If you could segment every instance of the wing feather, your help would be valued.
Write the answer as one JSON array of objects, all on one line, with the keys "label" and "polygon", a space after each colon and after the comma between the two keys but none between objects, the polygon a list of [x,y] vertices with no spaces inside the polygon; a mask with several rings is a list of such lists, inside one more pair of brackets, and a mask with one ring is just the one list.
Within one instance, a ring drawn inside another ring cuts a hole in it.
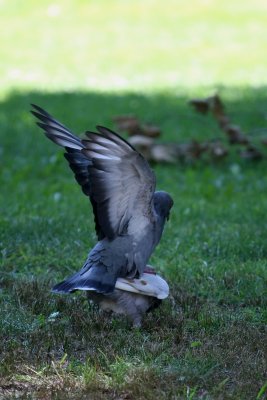
[{"label": "wing feather", "polygon": [[99,240],[105,236],[102,230],[97,217],[97,206],[91,195],[91,186],[88,169],[91,162],[85,155],[80,152],[83,146],[80,138],[76,136],[67,128],[39,106],[32,104],[33,110],[30,112],[41,122],[37,122],[37,125],[42,128],[46,136],[52,141],[60,146],[64,147],[66,151],[64,155],[68,162],[70,167],[74,173],[76,180],[81,187],[84,194],[90,198],[94,214],[96,232]]},{"label": "wing feather", "polygon": [[151,205],[155,187],[155,177],[146,160],[129,144],[122,138],[115,133],[108,129],[103,127],[97,127],[99,133],[90,132],[86,132],[87,139],[82,140],[83,148],[81,152],[93,161],[89,168],[90,180],[92,184],[92,196],[97,204],[97,208],[98,218],[106,236],[111,239],[123,233],[129,221],[136,213],[146,216],[151,213]]},{"label": "wing feather", "polygon": [[65,157],[68,161],[77,181],[82,187],[84,193],[90,198],[95,216],[96,229],[99,240],[105,237],[112,239],[124,232],[131,218],[136,218],[134,226],[138,227],[137,214],[139,218],[148,217],[152,212],[152,200],[155,189],[155,177],[146,160],[126,141],[114,132],[102,126],[97,127],[98,132],[86,132],[87,139],[82,140],[71,133],[68,129],[40,107],[33,105],[34,110],[32,112],[39,120],[38,125],[42,128],[49,139],[66,149]]}]

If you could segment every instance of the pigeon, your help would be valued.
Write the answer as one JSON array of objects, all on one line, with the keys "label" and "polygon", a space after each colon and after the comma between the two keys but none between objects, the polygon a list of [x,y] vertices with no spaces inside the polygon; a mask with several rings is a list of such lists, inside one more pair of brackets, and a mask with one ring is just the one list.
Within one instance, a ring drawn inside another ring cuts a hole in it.
[{"label": "pigeon", "polygon": [[[155,191],[156,179],[154,174],[145,158],[130,144],[115,132],[103,126],[96,126],[97,132],[86,131],[84,140],[78,137],[39,106],[32,104],[32,113],[38,120],[37,124],[49,139],[66,150],[65,156],[84,194],[89,197],[94,215],[95,228],[98,241],[89,254],[81,270],[53,287],[51,292],[58,293],[70,293],[77,290],[83,290],[94,300],[101,303],[103,298],[119,305],[118,293],[129,297],[128,302],[135,303],[138,296],[145,297],[147,304],[138,311],[141,315],[150,308],[157,297],[151,295],[129,292],[125,289],[116,288],[119,280],[138,280],[146,273],[151,273],[151,269],[147,267],[147,262],[161,238],[165,222],[169,219],[170,211],[173,205],[173,200],[167,192],[161,191]],[[140,316],[135,319],[132,312],[127,312],[127,304],[123,313],[131,317],[134,325],[139,325]]]},{"label": "pigeon", "polygon": [[145,271],[140,279],[135,279],[119,278],[117,279],[114,291],[110,294],[103,295],[103,294],[91,291],[87,291],[87,296],[89,301],[91,300],[99,305],[102,310],[107,311],[111,311],[117,314],[122,314],[127,316],[131,320],[133,327],[139,328],[142,324],[142,319],[145,313],[151,311],[159,306],[163,299],[167,298],[169,294],[169,287],[166,281],[157,274],[151,266],[147,266]]}]

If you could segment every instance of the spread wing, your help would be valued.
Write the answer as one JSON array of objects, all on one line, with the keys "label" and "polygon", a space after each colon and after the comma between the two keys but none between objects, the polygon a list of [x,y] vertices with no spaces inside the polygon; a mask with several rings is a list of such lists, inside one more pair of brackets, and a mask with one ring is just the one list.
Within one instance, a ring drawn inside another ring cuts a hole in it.
[{"label": "spread wing", "polygon": [[146,160],[133,147],[117,134],[104,127],[97,127],[99,133],[87,132],[87,139],[83,140],[73,135],[71,131],[38,106],[32,105],[34,109],[33,113],[39,120],[38,125],[43,129],[46,136],[55,143],[65,148],[66,152],[65,156],[68,161],[77,181],[86,195],[90,198],[93,208],[97,235],[99,240],[105,237],[112,239],[124,232],[131,218],[135,217],[137,222],[142,223],[142,218],[151,216],[153,195],[155,190],[155,177]]},{"label": "spread wing", "polygon": [[88,168],[91,162],[81,151],[84,146],[83,145],[80,138],[75,136],[72,132],[39,106],[32,104],[34,111],[31,111],[34,116],[38,119],[37,125],[42,128],[46,136],[52,141],[58,145],[65,148],[66,152],[64,155],[68,162],[70,167],[74,173],[76,180],[81,187],[84,194],[90,198],[95,218],[95,227],[98,238],[100,240],[105,236],[100,227],[96,211],[96,204],[91,195],[91,187]]},{"label": "spread wing", "polygon": [[113,239],[118,235],[123,234],[131,218],[136,217],[142,218],[149,217],[152,213],[152,201],[155,188],[155,177],[146,160],[128,143],[117,134],[106,128],[99,126],[97,128],[99,133],[86,132],[87,139],[82,140],[83,149],[80,151],[93,162],[88,167],[90,177],[91,189],[91,195],[97,206],[97,215],[100,226],[104,233],[109,239]]}]

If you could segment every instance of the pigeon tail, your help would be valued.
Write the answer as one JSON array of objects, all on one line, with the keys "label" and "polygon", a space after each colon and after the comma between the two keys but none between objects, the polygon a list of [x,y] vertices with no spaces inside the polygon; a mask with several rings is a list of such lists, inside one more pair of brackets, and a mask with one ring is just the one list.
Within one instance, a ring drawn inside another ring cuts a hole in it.
[{"label": "pigeon tail", "polygon": [[92,291],[103,294],[111,294],[114,290],[117,277],[114,274],[110,273],[104,265],[99,265],[94,266],[94,265],[89,268],[85,266],[82,270],[76,273],[69,278],[57,284],[52,288],[52,292],[57,293],[70,293],[77,290]]}]

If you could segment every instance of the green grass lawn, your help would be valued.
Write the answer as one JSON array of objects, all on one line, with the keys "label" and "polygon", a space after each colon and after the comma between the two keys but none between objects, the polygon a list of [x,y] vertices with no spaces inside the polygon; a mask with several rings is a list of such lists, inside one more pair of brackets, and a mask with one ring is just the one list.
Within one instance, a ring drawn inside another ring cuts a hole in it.
[{"label": "green grass lawn", "polygon": [[[148,315],[141,330],[133,330],[124,318],[108,317],[89,304],[81,292],[65,297],[50,294],[51,286],[79,268],[96,240],[92,212],[74,179],[60,150],[45,138],[29,113],[30,103],[38,103],[78,134],[101,123],[114,128],[112,118],[119,114],[136,114],[141,120],[158,124],[164,132],[160,140],[184,142],[224,137],[210,118],[198,115],[187,105],[190,98],[212,94],[217,90],[222,97],[232,120],[250,134],[257,145],[267,134],[266,16],[265,1],[193,1],[187,5],[180,1],[102,1],[31,2],[0,2],[1,56],[0,155],[1,177],[0,208],[0,244],[2,256],[0,286],[0,398],[77,399],[265,399],[267,383],[267,250],[266,241],[267,219],[267,148],[262,150],[266,158],[259,162],[243,161],[238,154],[239,148],[232,146],[230,155],[219,163],[204,159],[192,164],[154,165],[158,188],[171,192],[175,205],[161,242],[150,261],[170,283],[171,295],[158,310]],[[58,317],[50,317],[57,311]]]}]

